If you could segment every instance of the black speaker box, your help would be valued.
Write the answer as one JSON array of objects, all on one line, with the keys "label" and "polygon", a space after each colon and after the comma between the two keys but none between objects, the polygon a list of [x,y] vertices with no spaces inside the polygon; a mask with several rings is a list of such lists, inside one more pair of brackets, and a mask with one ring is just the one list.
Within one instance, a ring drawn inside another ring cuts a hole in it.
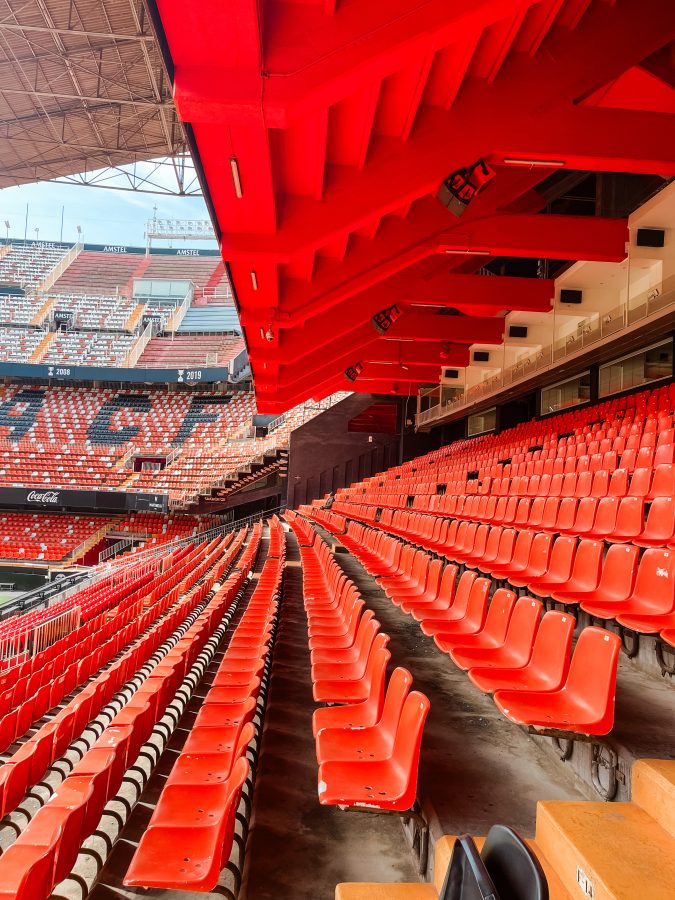
[{"label": "black speaker box", "polygon": [[665,232],[663,229],[647,228],[638,228],[637,232],[636,241],[637,246],[660,248],[664,247],[665,239]]},{"label": "black speaker box", "polygon": [[516,325],[509,326],[508,336],[512,338],[527,338],[528,334],[528,330],[527,326]]},{"label": "black speaker box", "polygon": [[560,303],[573,304],[582,304],[582,291],[575,289],[561,289],[560,296]]}]

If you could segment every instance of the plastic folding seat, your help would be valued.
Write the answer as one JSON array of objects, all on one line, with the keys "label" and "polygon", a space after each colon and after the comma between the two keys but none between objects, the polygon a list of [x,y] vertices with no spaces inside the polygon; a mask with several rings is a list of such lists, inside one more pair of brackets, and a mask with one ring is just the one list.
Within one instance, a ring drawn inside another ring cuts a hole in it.
[{"label": "plastic folding seat", "polygon": [[425,619],[421,624],[422,629],[428,636],[433,636],[437,644],[439,636],[450,638],[450,636],[461,634],[473,634],[482,629],[485,623],[488,606],[488,598],[490,587],[490,579],[477,579],[472,586],[464,613],[458,618],[433,620]]},{"label": "plastic folding seat", "polygon": [[647,549],[639,563],[635,585],[629,597],[624,601],[613,605],[596,603],[582,605],[593,615],[602,616],[603,608],[612,610],[609,614],[618,619],[621,624],[628,628],[645,633],[659,632],[663,625],[668,625],[663,619],[675,613],[675,550]]},{"label": "plastic folding seat", "polygon": [[642,498],[628,496],[620,499],[614,528],[604,539],[616,543],[633,541],[644,529],[644,502]]},{"label": "plastic folding seat", "polygon": [[489,547],[486,545],[486,552],[477,567],[481,572],[490,573],[494,567],[504,565],[510,562],[513,555],[517,533],[515,529],[508,528],[504,528],[498,532],[499,542],[496,550],[496,554],[492,558],[492,552],[494,548],[494,544],[489,540]]},{"label": "plastic folding seat", "polygon": [[539,596],[550,596],[551,591],[569,580],[577,545],[576,537],[558,536],[553,544],[549,561],[549,566],[545,575],[541,578],[528,582],[528,591]]},{"label": "plastic folding seat", "polygon": [[436,597],[431,603],[410,603],[403,606],[404,611],[409,611],[416,620],[420,621],[437,613],[442,613],[450,608],[454,602],[457,583],[458,566],[452,564],[448,564],[444,567],[438,592]]},{"label": "plastic folding seat", "polygon": [[[466,632],[453,631],[449,633],[440,633],[435,636],[435,644],[444,652],[451,654],[452,649],[459,646],[463,647],[492,648],[499,646],[504,642],[510,618],[516,603],[516,596],[514,592],[500,587],[495,593],[490,603],[483,625],[478,631]],[[457,630],[462,625],[464,620],[456,623]]]},{"label": "plastic folding seat", "polygon": [[366,727],[376,724],[381,714],[384,702],[386,666],[386,662],[384,666],[375,667],[368,689],[368,696],[361,702],[349,705],[334,706],[317,709],[313,715],[313,733],[315,738],[319,732],[325,728],[337,729]]},{"label": "plastic folding seat", "polygon": [[358,641],[355,645],[355,654],[353,659],[342,660],[333,658],[331,661],[314,663],[311,668],[312,681],[346,680],[351,681],[357,680],[363,677],[370,652],[380,628],[380,623],[373,618],[359,634]]},{"label": "plastic folding seat", "polygon": [[535,535],[533,531],[524,530],[526,531],[519,531],[516,538],[511,559],[503,563],[495,562],[491,568],[491,573],[494,578],[498,579],[504,579],[508,577],[510,573],[517,573],[522,571],[527,567],[532,545]]},{"label": "plastic folding seat", "polygon": [[590,627],[583,630],[576,644],[565,683],[559,690],[496,690],[494,700],[498,708],[514,723],[539,728],[550,728],[587,734],[607,734],[613,727],[616,678],[616,673],[621,642],[620,636],[600,628]]},{"label": "plastic folding seat", "polygon": [[479,667],[501,667],[512,668],[523,667],[529,662],[542,608],[541,602],[525,596],[517,600],[508,621],[505,633],[501,641],[492,641],[483,645],[478,635],[469,642],[463,642],[451,648],[449,652],[456,665],[463,669]]},{"label": "plastic folding seat", "polygon": [[394,598],[401,600],[407,597],[419,596],[424,592],[428,570],[431,558],[425,551],[420,550],[414,555],[410,572],[393,581],[382,582],[385,593],[395,602]]},{"label": "plastic folding seat", "polygon": [[195,790],[191,787],[180,785],[165,788],[147,828],[144,833],[124,879],[124,885],[173,889],[210,891],[217,885],[220,872],[230,855],[233,841],[235,817],[243,785],[251,770],[247,759],[241,758],[235,764],[227,782]]},{"label": "plastic folding seat", "polygon": [[609,496],[624,497],[628,493],[629,474],[628,470],[624,468],[618,468],[611,472],[607,495]]},{"label": "plastic folding seat", "polygon": [[555,600],[565,592],[590,591],[595,589],[598,585],[602,571],[604,546],[602,542],[590,540],[581,540],[577,548],[569,578],[553,589],[550,595]]},{"label": "plastic folding seat", "polygon": [[472,588],[477,578],[476,574],[471,571],[465,571],[458,580],[452,583],[448,582],[448,590],[444,597],[439,597],[435,603],[423,609],[414,611],[414,616],[425,634],[432,634],[436,632],[426,629],[434,629],[441,624],[453,621],[463,617],[466,611]]},{"label": "plastic folding seat", "polygon": [[646,499],[651,500],[657,497],[670,497],[675,496],[675,465],[669,464],[655,466],[651,488]]},{"label": "plastic folding seat", "polygon": [[549,891],[546,876],[536,856],[519,835],[510,828],[503,825],[495,825],[490,828],[481,852],[480,856],[494,887],[494,896],[500,898],[536,900],[549,900]]},{"label": "plastic folding seat", "polygon": [[316,752],[319,765],[331,760],[339,761],[382,760],[392,755],[398,724],[401,718],[404,705],[412,684],[412,677],[406,669],[396,668],[391,675],[381,714],[372,726],[349,728],[325,728],[316,735]]},{"label": "plastic folding seat", "polygon": [[358,806],[403,811],[411,808],[415,804],[420,749],[424,725],[429,709],[429,701],[424,695],[413,690],[406,698],[398,725],[391,756],[385,760],[340,762],[331,760],[319,766],[319,801],[323,805]]},{"label": "plastic folding seat", "polygon": [[674,539],[675,533],[675,497],[657,497],[652,501],[644,528],[640,534],[632,540],[635,544],[642,547],[651,547],[664,546]]},{"label": "plastic folding seat", "polygon": [[372,645],[363,676],[354,680],[338,680],[316,681],[313,686],[313,695],[316,702],[335,703],[359,703],[365,701],[370,695],[372,681],[379,676],[378,672],[380,668],[384,669],[391,655],[386,649],[386,644],[389,640],[388,636],[380,632]]},{"label": "plastic folding seat", "polygon": [[391,598],[396,605],[399,605],[404,612],[409,612],[414,607],[427,604],[434,602],[438,595],[441,584],[444,567],[443,562],[437,559],[432,559],[428,567],[424,589],[421,593],[417,593],[401,598],[397,596]]}]

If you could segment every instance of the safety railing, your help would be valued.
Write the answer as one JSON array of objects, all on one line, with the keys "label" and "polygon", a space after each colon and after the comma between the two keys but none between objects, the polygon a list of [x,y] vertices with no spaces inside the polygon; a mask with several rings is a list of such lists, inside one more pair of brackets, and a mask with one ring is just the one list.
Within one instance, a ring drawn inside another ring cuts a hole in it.
[{"label": "safety railing", "polygon": [[416,422],[418,428],[428,425],[494,394],[501,389],[527,380],[537,373],[544,372],[581,353],[603,340],[627,332],[636,324],[666,310],[675,309],[675,279],[669,279],[667,292],[657,288],[649,289],[604,313],[594,315],[580,322],[575,332],[557,340],[514,364],[487,378],[482,382],[467,389],[462,393],[444,402],[442,400],[417,415]]},{"label": "safety railing", "polygon": [[63,273],[72,263],[83,249],[83,243],[75,243],[71,248],[59,261],[52,270],[48,273],[43,281],[38,286],[36,292],[38,294],[47,292],[53,286]]},{"label": "safety railing", "polygon": [[125,358],[121,365],[124,368],[131,368],[135,367],[137,362],[153,335],[152,325],[149,322]]}]

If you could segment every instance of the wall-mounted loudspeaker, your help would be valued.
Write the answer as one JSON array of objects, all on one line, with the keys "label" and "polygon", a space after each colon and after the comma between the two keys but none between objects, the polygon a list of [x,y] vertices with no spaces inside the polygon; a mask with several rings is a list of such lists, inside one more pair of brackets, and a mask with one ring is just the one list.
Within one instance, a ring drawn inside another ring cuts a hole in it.
[{"label": "wall-mounted loudspeaker", "polygon": [[637,232],[636,241],[637,246],[660,248],[664,247],[665,239],[665,232],[663,229],[649,228],[638,228]]},{"label": "wall-mounted loudspeaker", "polygon": [[571,304],[582,304],[582,291],[575,289],[561,289],[560,296],[560,303]]},{"label": "wall-mounted loudspeaker", "polygon": [[508,336],[511,338],[527,338],[528,334],[528,330],[527,326],[517,325],[509,325]]},{"label": "wall-mounted loudspeaker", "polygon": [[443,373],[443,377],[446,379],[459,379],[459,370],[456,369],[446,368]]},{"label": "wall-mounted loudspeaker", "polygon": [[490,357],[489,352],[485,351],[474,351],[473,358],[474,362],[488,362]]}]

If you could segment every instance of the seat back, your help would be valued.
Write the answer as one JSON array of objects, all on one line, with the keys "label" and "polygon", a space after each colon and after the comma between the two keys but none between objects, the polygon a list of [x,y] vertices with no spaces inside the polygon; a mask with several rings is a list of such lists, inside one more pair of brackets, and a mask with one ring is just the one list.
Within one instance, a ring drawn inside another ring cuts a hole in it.
[{"label": "seat back", "polygon": [[648,549],[644,553],[639,563],[635,587],[631,597],[632,604],[644,606],[644,612],[651,615],[658,614],[670,614],[675,608],[675,551],[658,549]]},{"label": "seat back", "polygon": [[497,824],[490,829],[481,852],[481,858],[493,883],[499,900],[548,900],[549,894],[547,880],[539,861],[519,835],[510,828]]},{"label": "seat back", "polygon": [[[582,631],[576,644],[564,690],[574,696],[583,698],[588,721],[580,724],[592,725],[592,734],[607,734],[613,726],[617,667],[621,641],[620,636],[599,627],[589,626]],[[584,731],[583,727],[576,730]]]},{"label": "seat back", "polygon": [[420,750],[424,726],[430,707],[430,703],[427,696],[418,691],[412,691],[406,697],[398,724],[392,753],[392,757],[396,762],[397,773],[405,773],[405,784],[400,798],[397,803],[400,809],[413,807],[416,797]]},{"label": "seat back", "polygon": [[472,838],[467,834],[458,836],[455,842],[452,855],[443,886],[439,895],[439,900],[498,900],[498,896],[494,885]]},{"label": "seat back", "polygon": [[517,599],[514,591],[504,588],[499,588],[495,592],[490,603],[482,634],[488,635],[499,644],[504,642],[509,624]]},{"label": "seat back", "polygon": [[392,673],[387,688],[381,715],[378,721],[378,729],[394,737],[401,717],[404,704],[412,684],[412,674],[403,667],[397,667]]},{"label": "seat back", "polygon": [[540,689],[556,690],[565,682],[570,666],[570,652],[575,624],[575,618],[566,613],[552,610],[545,613],[541,621],[535,637],[530,661],[528,665],[543,680]]}]

